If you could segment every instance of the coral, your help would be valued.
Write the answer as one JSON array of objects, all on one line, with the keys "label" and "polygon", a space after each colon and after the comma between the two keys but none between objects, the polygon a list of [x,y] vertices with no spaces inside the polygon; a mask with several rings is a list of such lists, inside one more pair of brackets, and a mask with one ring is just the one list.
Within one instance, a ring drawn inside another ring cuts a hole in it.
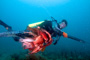
[{"label": "coral", "polygon": [[27,55],[25,60],[38,60],[40,59],[36,56],[38,55],[32,54],[28,55]]},{"label": "coral", "polygon": [[11,59],[14,60],[19,60],[19,55],[14,53],[14,54],[11,55]]},{"label": "coral", "polygon": [[62,51],[58,53],[56,52],[43,53],[42,56],[49,58],[45,60],[90,60],[90,53],[89,55],[85,55],[85,52],[81,52],[71,51],[67,52],[69,51]]},{"label": "coral", "polygon": [[45,57],[39,54],[31,54],[26,56],[26,60],[47,60]]},{"label": "coral", "polygon": [[46,58],[42,56],[38,55],[40,56],[38,56],[39,60],[46,60]]},{"label": "coral", "polygon": [[[15,53],[11,55],[6,54],[2,54],[0,58],[0,60],[90,60],[90,55],[88,54],[84,55],[86,54],[82,52],[76,52],[72,51],[70,52],[66,51],[68,52],[64,51],[63,53],[63,51],[58,53],[56,52],[47,52],[49,53],[45,52],[40,52],[36,54],[27,54],[28,52],[27,51],[23,52],[25,51],[21,52],[17,54]],[[1,59],[1,57],[2,57],[2,58]]]}]

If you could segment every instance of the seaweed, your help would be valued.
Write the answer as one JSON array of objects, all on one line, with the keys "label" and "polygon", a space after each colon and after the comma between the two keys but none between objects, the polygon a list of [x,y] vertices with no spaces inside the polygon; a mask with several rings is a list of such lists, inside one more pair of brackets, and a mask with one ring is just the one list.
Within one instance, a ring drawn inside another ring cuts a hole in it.
[{"label": "seaweed", "polygon": [[19,55],[15,53],[11,55],[11,59],[14,60],[19,60]]},{"label": "seaweed", "polygon": [[36,54],[26,54],[29,52],[26,51],[24,52],[19,52],[18,54],[14,53],[15,54],[9,55],[11,56],[11,60],[90,60],[90,54],[87,54],[84,52],[70,51],[61,51],[57,53],[58,52],[40,52]]}]

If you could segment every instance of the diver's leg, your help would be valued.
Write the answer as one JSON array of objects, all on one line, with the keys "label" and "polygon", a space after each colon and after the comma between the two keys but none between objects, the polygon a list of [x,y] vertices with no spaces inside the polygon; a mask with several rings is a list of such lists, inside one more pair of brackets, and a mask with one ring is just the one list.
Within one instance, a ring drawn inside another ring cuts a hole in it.
[{"label": "diver's leg", "polygon": [[8,31],[12,31],[12,27],[10,26],[9,26],[1,20],[0,21],[0,25],[4,26]]}]

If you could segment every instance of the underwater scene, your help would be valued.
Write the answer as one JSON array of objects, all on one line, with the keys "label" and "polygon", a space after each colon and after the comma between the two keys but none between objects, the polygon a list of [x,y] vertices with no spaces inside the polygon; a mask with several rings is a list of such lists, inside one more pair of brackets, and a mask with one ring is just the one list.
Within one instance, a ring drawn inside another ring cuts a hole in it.
[{"label": "underwater scene", "polygon": [[0,60],[90,60],[90,0],[0,0]]}]

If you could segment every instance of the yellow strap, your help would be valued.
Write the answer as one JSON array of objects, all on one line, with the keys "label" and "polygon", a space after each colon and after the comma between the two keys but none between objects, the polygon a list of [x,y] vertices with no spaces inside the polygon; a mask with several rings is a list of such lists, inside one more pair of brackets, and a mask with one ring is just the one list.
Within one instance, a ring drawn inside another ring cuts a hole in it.
[{"label": "yellow strap", "polygon": [[28,25],[29,27],[33,27],[38,25],[44,22],[45,21],[40,21],[42,22],[33,23]]}]

